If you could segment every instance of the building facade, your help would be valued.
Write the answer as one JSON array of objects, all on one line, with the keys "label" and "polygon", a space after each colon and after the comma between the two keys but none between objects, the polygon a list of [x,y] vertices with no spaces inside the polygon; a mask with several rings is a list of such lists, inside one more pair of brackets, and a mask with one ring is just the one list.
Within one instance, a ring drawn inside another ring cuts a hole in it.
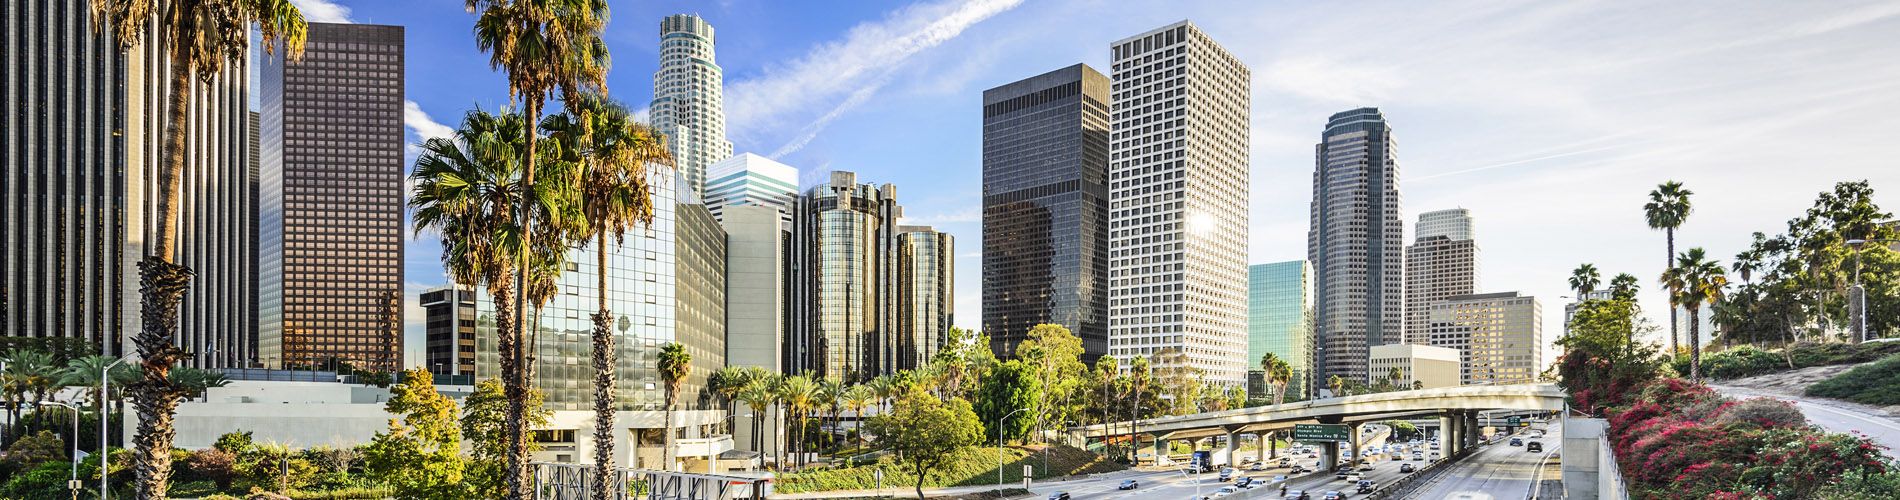
[{"label": "building facade", "polygon": [[429,289],[419,295],[419,304],[425,312],[425,350],[423,366],[437,376],[470,376],[475,372],[476,318],[476,292],[466,287],[452,285]]},{"label": "building facade", "polygon": [[1007,356],[1036,324],[1061,324],[1082,340],[1085,363],[1091,364],[1108,350],[1108,225],[1107,192],[1109,79],[1088,66],[1079,64],[984,91],[983,100],[983,228],[983,328],[998,356]]},{"label": "building facade", "polygon": [[1361,108],[1331,115],[1316,151],[1307,257],[1315,270],[1317,355],[1319,362],[1315,376],[1319,381],[1335,375],[1350,379],[1370,382],[1366,366],[1370,346],[1401,342],[1403,333],[1403,225],[1394,137],[1382,113],[1377,108]]},{"label": "building facade", "polygon": [[[1289,364],[1293,376],[1287,385],[1286,394],[1289,400],[1310,398],[1313,385],[1311,377],[1315,354],[1313,338],[1313,287],[1311,266],[1302,260],[1252,265],[1249,269],[1248,341],[1246,359],[1251,378],[1265,375],[1259,361],[1269,352]],[[1249,397],[1264,397],[1264,393],[1250,389]]]},{"label": "building facade", "polygon": [[1404,265],[1405,323],[1405,343],[1429,345],[1429,309],[1431,305],[1448,297],[1474,294],[1478,288],[1478,246],[1472,235],[1471,218],[1465,208],[1430,212],[1421,215],[1416,239],[1406,250]]},{"label": "building facade", "polygon": [[[675,252],[676,258],[675,327],[676,339],[691,356],[691,370],[683,386],[681,401],[697,398],[700,408],[715,408],[718,403],[707,388],[709,375],[726,364],[727,322],[727,234],[705,205],[690,201],[677,203]],[[680,189],[679,199],[688,200],[689,192]]]},{"label": "building facade", "polygon": [[[103,355],[118,357],[132,352],[128,334],[141,329],[138,262],[152,251],[161,228],[162,132],[167,124],[170,80],[165,57],[152,43],[141,43],[122,53],[113,39],[95,27],[86,0],[51,0],[0,4],[7,28],[0,31],[0,75],[0,188],[0,318],[0,336],[70,338]],[[193,355],[182,364],[200,367],[246,366],[256,360],[254,181],[248,167],[248,63],[233,60],[209,84],[195,79],[186,141],[191,150],[184,166],[174,261],[196,272],[180,308],[176,345]]]},{"label": "building facade", "polygon": [[792,363],[787,366],[788,373],[805,373],[857,382],[896,370],[895,339],[897,328],[897,219],[902,216],[894,185],[858,184],[853,172],[833,171],[828,182],[812,188],[800,197],[795,218],[793,280]]},{"label": "building facade", "polygon": [[727,138],[723,102],[723,74],[715,56],[713,27],[697,15],[679,14],[665,17],[661,22],[659,67],[654,76],[654,98],[650,106],[651,123],[667,138],[667,144],[682,175],[686,178],[688,188],[698,199],[704,199],[708,166],[732,155],[733,145]]},{"label": "building facade", "polygon": [[1248,363],[1232,356],[1247,349],[1246,287],[1248,246],[1250,70],[1192,23],[1183,21],[1112,43],[1110,165],[1110,353],[1124,360],[1165,350],[1181,351],[1186,364],[1203,372],[1208,383],[1230,387],[1244,384]]},{"label": "building facade", "polygon": [[[1459,350],[1443,347],[1412,344],[1387,344],[1369,348],[1368,368],[1376,381],[1391,383],[1403,390],[1454,387],[1461,385],[1462,373],[1462,356]],[[1391,377],[1396,369],[1398,377]]]},{"label": "building facade", "polygon": [[[778,373],[784,372],[789,296],[787,287],[790,232],[782,225],[782,211],[775,207],[758,205],[733,205],[725,208],[720,216],[726,238],[726,365],[731,366],[757,366]],[[733,426],[735,444],[742,449],[768,454],[776,453],[780,440],[769,433],[754,450],[755,423],[778,421],[777,409],[767,409],[765,414],[755,416],[752,421],[738,422]],[[780,427],[768,425],[759,429],[775,429]]]},{"label": "building facade", "polygon": [[385,322],[391,294],[400,294],[403,283],[404,131],[404,27],[358,24],[311,23],[301,59],[265,61],[261,70],[262,118],[260,203],[259,357],[270,368],[351,365],[385,371],[401,369],[402,333]]},{"label": "building facade", "polygon": [[1450,297],[1432,306],[1430,312],[1430,345],[1458,349],[1464,356],[1463,384],[1508,384],[1536,382],[1543,367],[1545,344],[1542,334],[1541,306],[1535,297],[1520,295],[1516,292],[1501,292]]},{"label": "building facade", "polygon": [[950,234],[937,231],[927,226],[899,226],[899,328],[898,363],[902,366],[913,367],[922,366],[932,359],[947,340],[954,325],[954,239]]},{"label": "building facade", "polygon": [[766,206],[776,208],[782,212],[786,230],[790,228],[791,214],[796,203],[797,193],[798,172],[795,168],[752,153],[740,153],[713,164],[709,169],[705,200],[706,206],[717,219],[724,221],[723,213],[727,207],[746,205]]}]

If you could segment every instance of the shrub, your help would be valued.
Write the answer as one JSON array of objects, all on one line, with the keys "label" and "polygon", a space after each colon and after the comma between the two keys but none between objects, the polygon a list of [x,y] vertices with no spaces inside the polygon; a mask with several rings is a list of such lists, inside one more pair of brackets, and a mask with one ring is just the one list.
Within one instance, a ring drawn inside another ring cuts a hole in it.
[{"label": "shrub", "polygon": [[1772,398],[1755,398],[1742,401],[1730,407],[1716,417],[1715,424],[1725,426],[1748,426],[1756,428],[1797,428],[1806,424],[1806,419],[1799,409],[1787,402]]},{"label": "shrub", "polygon": [[68,450],[64,442],[51,431],[42,430],[34,434],[23,437],[8,447],[6,460],[15,464],[17,470],[31,470],[43,463],[64,459]]},{"label": "shrub", "polygon": [[1857,367],[1809,387],[1806,391],[1807,395],[1840,399],[1878,406],[1884,406],[1900,404],[1900,355],[1887,357],[1871,364]]},{"label": "shrub", "polygon": [[186,479],[197,479],[211,482],[216,485],[218,491],[225,491],[230,489],[234,480],[238,478],[237,459],[234,454],[217,448],[194,451],[183,461],[180,476]]},{"label": "shrub", "polygon": [[220,436],[214,444],[214,448],[235,455],[243,455],[251,451],[255,445],[252,432],[247,431],[226,433]]},{"label": "shrub", "polygon": [[62,461],[46,461],[23,473],[16,475],[0,487],[0,498],[23,500],[64,500],[71,497],[66,485],[71,476],[71,463]]},{"label": "shrub", "polygon": [[1703,373],[1712,378],[1719,379],[1734,378],[1772,371],[1777,368],[1786,368],[1786,360],[1780,355],[1751,346],[1745,345],[1703,356]]}]

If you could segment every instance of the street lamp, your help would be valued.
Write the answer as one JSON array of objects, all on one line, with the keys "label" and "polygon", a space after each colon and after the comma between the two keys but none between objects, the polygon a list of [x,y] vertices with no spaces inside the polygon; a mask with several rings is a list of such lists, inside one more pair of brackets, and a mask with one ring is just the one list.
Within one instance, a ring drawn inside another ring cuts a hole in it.
[{"label": "street lamp", "polygon": [[1003,467],[1005,458],[1003,451],[1004,432],[1003,431],[1003,423],[1008,417],[1020,412],[1028,410],[1028,408],[1022,408],[1012,411],[999,418],[998,423],[996,428],[998,433],[998,489],[1000,490],[1003,484]]},{"label": "street lamp", "polygon": [[1850,288],[1850,305],[1852,309],[1850,313],[1850,329],[1853,333],[1855,343],[1866,342],[1867,338],[1866,302],[1865,291],[1859,279],[1861,267],[1861,251],[1867,242],[1895,242],[1900,240],[1886,239],[1850,239],[1844,242],[1854,250],[1855,258],[1855,268],[1853,278],[1853,284]]},{"label": "street lamp", "polygon": [[76,406],[56,401],[43,401],[36,404],[41,405],[52,405],[66,408],[71,411],[72,417],[73,430],[71,435],[73,448],[71,477],[68,486],[74,500],[78,498],[79,481],[77,477],[78,454],[79,410]]},{"label": "street lamp", "polygon": [[[719,474],[718,463],[718,453],[712,453],[710,457],[708,472],[710,474]],[[741,415],[730,415],[719,422],[724,423],[729,420],[742,417],[749,418],[753,416],[753,414],[745,414]],[[730,428],[728,428],[728,436],[730,440]]]},{"label": "street lamp", "polygon": [[110,381],[109,374],[110,370],[120,364],[126,362],[129,358],[119,358],[101,369],[101,380],[102,386],[97,403],[99,405],[100,425],[99,443],[100,449],[100,499],[105,500],[109,494],[108,484],[109,468],[108,429],[109,415],[106,404]]}]

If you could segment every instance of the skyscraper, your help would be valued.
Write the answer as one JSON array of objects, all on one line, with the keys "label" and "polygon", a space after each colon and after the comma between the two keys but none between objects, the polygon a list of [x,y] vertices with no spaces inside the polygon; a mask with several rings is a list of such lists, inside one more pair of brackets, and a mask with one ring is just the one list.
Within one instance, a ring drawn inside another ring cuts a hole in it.
[{"label": "skyscraper", "polygon": [[1478,246],[1472,236],[1472,219],[1466,209],[1452,209],[1421,213],[1415,242],[1406,248],[1405,269],[1405,343],[1428,344],[1429,310],[1432,304],[1449,297],[1476,293],[1478,278]]},{"label": "skyscraper", "polygon": [[1112,44],[1112,122],[1110,177],[1110,327],[1111,353],[1122,359],[1165,351],[1182,352],[1187,367],[1202,370],[1208,383],[1227,386],[1243,385],[1248,363],[1233,356],[1247,348],[1247,253],[1248,249],[1250,70],[1190,22],[1180,21]]},{"label": "skyscraper", "polygon": [[1316,150],[1316,161],[1308,238],[1309,257],[1316,275],[1316,334],[1319,365],[1314,378],[1321,381],[1333,375],[1370,383],[1366,367],[1369,346],[1402,342],[1403,326],[1403,225],[1395,140],[1383,116],[1377,108],[1360,108],[1331,115]]},{"label": "skyscraper", "polygon": [[333,366],[341,362],[390,372],[402,368],[402,335],[385,325],[390,294],[400,294],[403,282],[404,129],[404,27],[310,22],[302,58],[294,60],[268,59],[261,70],[263,113],[260,229],[259,354],[265,366]]},{"label": "skyscraper", "polygon": [[1430,345],[1457,349],[1464,353],[1464,384],[1506,384],[1535,382],[1543,367],[1544,341],[1541,330],[1541,306],[1534,297],[1520,295],[1516,292],[1498,292],[1451,297],[1436,303],[1430,309]]},{"label": "skyscraper", "polygon": [[948,338],[954,317],[954,240],[952,236],[925,226],[899,226],[899,271],[899,365],[910,367],[923,366],[935,355]]},{"label": "skyscraper", "polygon": [[475,354],[476,304],[478,292],[464,286],[451,285],[429,289],[420,294],[419,304],[425,311],[425,347],[424,366],[436,375],[451,375],[469,377],[474,373]]},{"label": "skyscraper", "polygon": [[992,351],[1005,356],[1037,324],[1062,324],[1083,341],[1083,361],[1091,364],[1108,350],[1108,240],[1107,180],[1108,146],[1108,79],[1092,68],[1079,64],[984,91],[983,103],[984,139],[983,331],[990,336]]},{"label": "skyscraper", "polygon": [[715,58],[713,27],[697,15],[679,14],[665,17],[661,22],[659,67],[654,76],[654,98],[650,105],[652,124],[667,137],[667,144],[681,173],[686,179],[688,190],[698,198],[705,199],[708,166],[732,155],[733,147],[726,135],[722,71]]},{"label": "skyscraper", "polygon": [[[1286,387],[1288,399],[1310,398],[1312,385],[1311,375],[1314,363],[1313,316],[1313,286],[1311,266],[1302,260],[1252,265],[1249,270],[1248,343],[1246,354],[1250,381],[1263,374],[1260,363],[1265,354],[1270,353],[1289,364],[1293,377]],[[1249,397],[1264,397],[1264,387],[1250,389]]]},{"label": "skyscraper", "polygon": [[727,353],[727,235],[710,211],[687,191],[682,189],[678,194],[675,225],[676,286],[675,291],[675,338],[692,357],[692,369],[684,384],[681,401],[697,401],[700,408],[711,408],[715,402],[707,384],[709,374],[726,365]]},{"label": "skyscraper", "polygon": [[797,195],[798,169],[761,156],[750,153],[739,153],[711,165],[704,203],[713,215],[723,221],[723,211],[730,206],[753,205],[775,207],[784,215],[785,227],[789,231],[791,216]]},{"label": "skyscraper", "polygon": [[[167,124],[170,80],[165,57],[153,43],[142,43],[121,54],[116,41],[96,28],[85,0],[0,2],[0,51],[8,54],[0,64],[0,191],[0,335],[74,339],[100,354],[118,357],[131,352],[128,334],[141,329],[138,262],[152,250],[161,228],[162,132]],[[201,367],[243,366],[255,360],[255,269],[252,184],[248,169],[247,62],[231,60],[209,85],[195,79],[186,139],[189,149],[183,173],[174,261],[196,272],[181,304],[176,343],[193,356],[183,364]]]}]

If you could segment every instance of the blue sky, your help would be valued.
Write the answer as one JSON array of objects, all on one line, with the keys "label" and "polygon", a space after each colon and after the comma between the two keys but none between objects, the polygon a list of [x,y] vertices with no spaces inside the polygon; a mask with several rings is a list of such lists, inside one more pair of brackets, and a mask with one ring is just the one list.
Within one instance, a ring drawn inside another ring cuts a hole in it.
[{"label": "blue sky", "polygon": [[[1397,135],[1407,230],[1419,212],[1459,206],[1473,210],[1481,252],[1481,291],[1521,291],[1543,300],[1547,339],[1558,335],[1569,268],[1591,261],[1607,273],[1630,272],[1642,278],[1649,311],[1667,311],[1654,283],[1663,263],[1663,235],[1644,228],[1640,207],[1648,190],[1662,180],[1679,179],[1696,192],[1695,211],[1678,235],[1679,246],[1703,246],[1726,261],[1747,242],[1749,231],[1776,232],[1837,180],[1869,179],[1890,211],[1900,208],[1900,169],[1892,149],[1900,115],[1900,6],[1893,2],[1601,2],[1595,1],[1351,2],[1000,0],[797,2],[731,0],[715,2],[616,2],[607,34],[614,58],[609,91],[638,109],[650,100],[660,17],[674,13],[699,13],[717,28],[718,60],[725,71],[730,135],[737,150],[769,155],[800,169],[807,182],[832,169],[854,170],[867,182],[895,183],[910,223],[933,224],[958,237],[957,324],[980,325],[980,98],[982,90],[1080,61],[1105,71],[1109,41],[1189,18],[1252,68],[1250,263],[1304,258],[1313,145],[1328,114],[1364,105],[1383,108]],[[494,108],[506,103],[505,86],[468,35],[471,20],[462,0],[356,1],[295,0],[311,18],[407,26],[409,125],[414,134],[442,133],[470,106]],[[422,238],[408,249],[410,292],[444,283],[434,242]],[[410,308],[412,331],[421,310]]]}]

